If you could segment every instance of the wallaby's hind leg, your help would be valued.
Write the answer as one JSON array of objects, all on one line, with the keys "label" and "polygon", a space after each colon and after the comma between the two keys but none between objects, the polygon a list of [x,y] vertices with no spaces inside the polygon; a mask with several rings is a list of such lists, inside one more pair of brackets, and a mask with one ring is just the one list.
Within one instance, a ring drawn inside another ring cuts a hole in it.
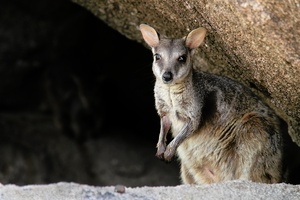
[{"label": "wallaby's hind leg", "polygon": [[245,134],[239,135],[245,146],[248,146],[244,155],[248,155],[251,159],[250,163],[245,156],[244,160],[250,165],[250,180],[257,182],[271,183],[282,182],[282,139],[280,134],[280,130],[279,123],[275,117],[267,115],[263,116],[262,117],[259,113],[253,112],[244,115],[242,119],[242,124],[241,131]]}]

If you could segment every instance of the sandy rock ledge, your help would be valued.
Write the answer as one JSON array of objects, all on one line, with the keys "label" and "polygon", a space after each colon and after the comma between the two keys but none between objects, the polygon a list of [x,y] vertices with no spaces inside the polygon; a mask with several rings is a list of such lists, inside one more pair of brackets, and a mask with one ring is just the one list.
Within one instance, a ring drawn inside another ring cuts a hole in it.
[{"label": "sandy rock ledge", "polygon": [[300,185],[276,184],[271,185],[267,184],[262,184],[243,181],[231,181],[222,183],[207,185],[192,186],[184,185],[172,187],[151,187],[129,188],[125,188],[125,193],[119,193],[115,191],[115,186],[103,187],[97,187],[77,184],[75,183],[60,183],[45,185],[34,185],[22,186],[10,185],[0,186],[0,200],[32,200],[45,199],[58,200],[62,199],[75,200],[89,200],[112,199],[128,199],[132,200],[139,199],[145,200],[160,199],[168,200],[181,199],[232,199],[269,199],[275,200],[279,199],[298,200],[300,199]]}]

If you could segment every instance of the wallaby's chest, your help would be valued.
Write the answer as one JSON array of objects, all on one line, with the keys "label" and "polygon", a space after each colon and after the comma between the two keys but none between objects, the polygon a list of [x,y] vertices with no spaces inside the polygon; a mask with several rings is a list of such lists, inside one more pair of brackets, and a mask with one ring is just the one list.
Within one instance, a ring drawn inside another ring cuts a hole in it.
[{"label": "wallaby's chest", "polygon": [[172,123],[172,131],[174,135],[179,132],[183,125],[187,120],[187,119],[191,119],[194,112],[197,112],[197,108],[195,108],[196,103],[193,94],[192,88],[185,86],[172,87],[168,87],[156,85],[154,91],[155,91],[155,95],[156,107],[158,111],[159,115],[167,115]]},{"label": "wallaby's chest", "polygon": [[190,88],[180,87],[176,88],[168,87],[164,87],[157,85],[155,88],[155,99],[157,104],[157,109],[160,110],[165,113],[178,112],[180,112],[177,114],[183,114],[190,109],[191,105],[192,98],[190,93]]}]

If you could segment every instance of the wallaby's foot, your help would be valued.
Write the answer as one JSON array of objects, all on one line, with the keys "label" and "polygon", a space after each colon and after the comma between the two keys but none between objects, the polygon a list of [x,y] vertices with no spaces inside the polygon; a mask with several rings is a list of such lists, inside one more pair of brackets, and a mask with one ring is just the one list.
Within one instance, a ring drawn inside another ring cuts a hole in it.
[{"label": "wallaby's foot", "polygon": [[168,145],[166,148],[166,145],[162,144],[158,144],[157,146],[157,150],[156,157],[157,157],[162,160],[165,160],[167,162],[171,162],[176,152],[176,148],[173,147],[175,146]]},{"label": "wallaby's foot", "polygon": [[164,157],[165,161],[170,162],[172,161],[172,159],[174,156],[176,152],[176,148],[173,146],[168,145],[166,151],[164,153]]},{"label": "wallaby's foot", "polygon": [[162,144],[158,144],[157,147],[156,157],[157,157],[162,160],[164,159],[164,154],[166,150],[166,145]]}]

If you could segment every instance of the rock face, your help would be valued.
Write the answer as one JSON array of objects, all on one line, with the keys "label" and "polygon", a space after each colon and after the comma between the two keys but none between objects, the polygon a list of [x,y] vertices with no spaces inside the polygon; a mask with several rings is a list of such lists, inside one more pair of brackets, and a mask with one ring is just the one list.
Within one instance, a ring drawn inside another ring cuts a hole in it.
[{"label": "rock face", "polygon": [[223,1],[219,0],[205,1],[167,1],[145,0],[140,1],[130,0],[111,0],[107,1],[97,0],[72,0],[85,7],[110,26],[131,39],[141,42],[141,36],[137,26],[141,23],[146,23],[152,26],[162,34],[175,37],[183,36],[193,29],[203,25],[208,31],[208,36],[197,54],[195,64],[200,69],[231,77],[243,83],[264,99],[289,125],[289,132],[295,142],[300,145],[300,46],[299,38],[300,34],[300,2],[296,0],[282,2],[271,0],[237,0]]},{"label": "rock face", "polygon": [[72,200],[81,200],[110,199],[114,200],[118,199],[129,200],[147,200],[162,199],[166,200],[181,199],[201,199],[210,200],[217,199],[221,200],[226,199],[237,200],[241,199],[246,200],[258,199],[271,200],[287,199],[292,200],[300,199],[300,186],[296,186],[284,184],[276,184],[270,185],[239,181],[232,181],[216,184],[192,186],[184,185],[173,187],[152,187],[130,188],[125,187],[125,191],[118,190],[119,187],[95,187],[70,183],[62,183],[46,185],[32,185],[20,187],[14,185],[0,186],[0,196],[1,200],[21,200],[42,199],[61,200],[65,199]]}]

